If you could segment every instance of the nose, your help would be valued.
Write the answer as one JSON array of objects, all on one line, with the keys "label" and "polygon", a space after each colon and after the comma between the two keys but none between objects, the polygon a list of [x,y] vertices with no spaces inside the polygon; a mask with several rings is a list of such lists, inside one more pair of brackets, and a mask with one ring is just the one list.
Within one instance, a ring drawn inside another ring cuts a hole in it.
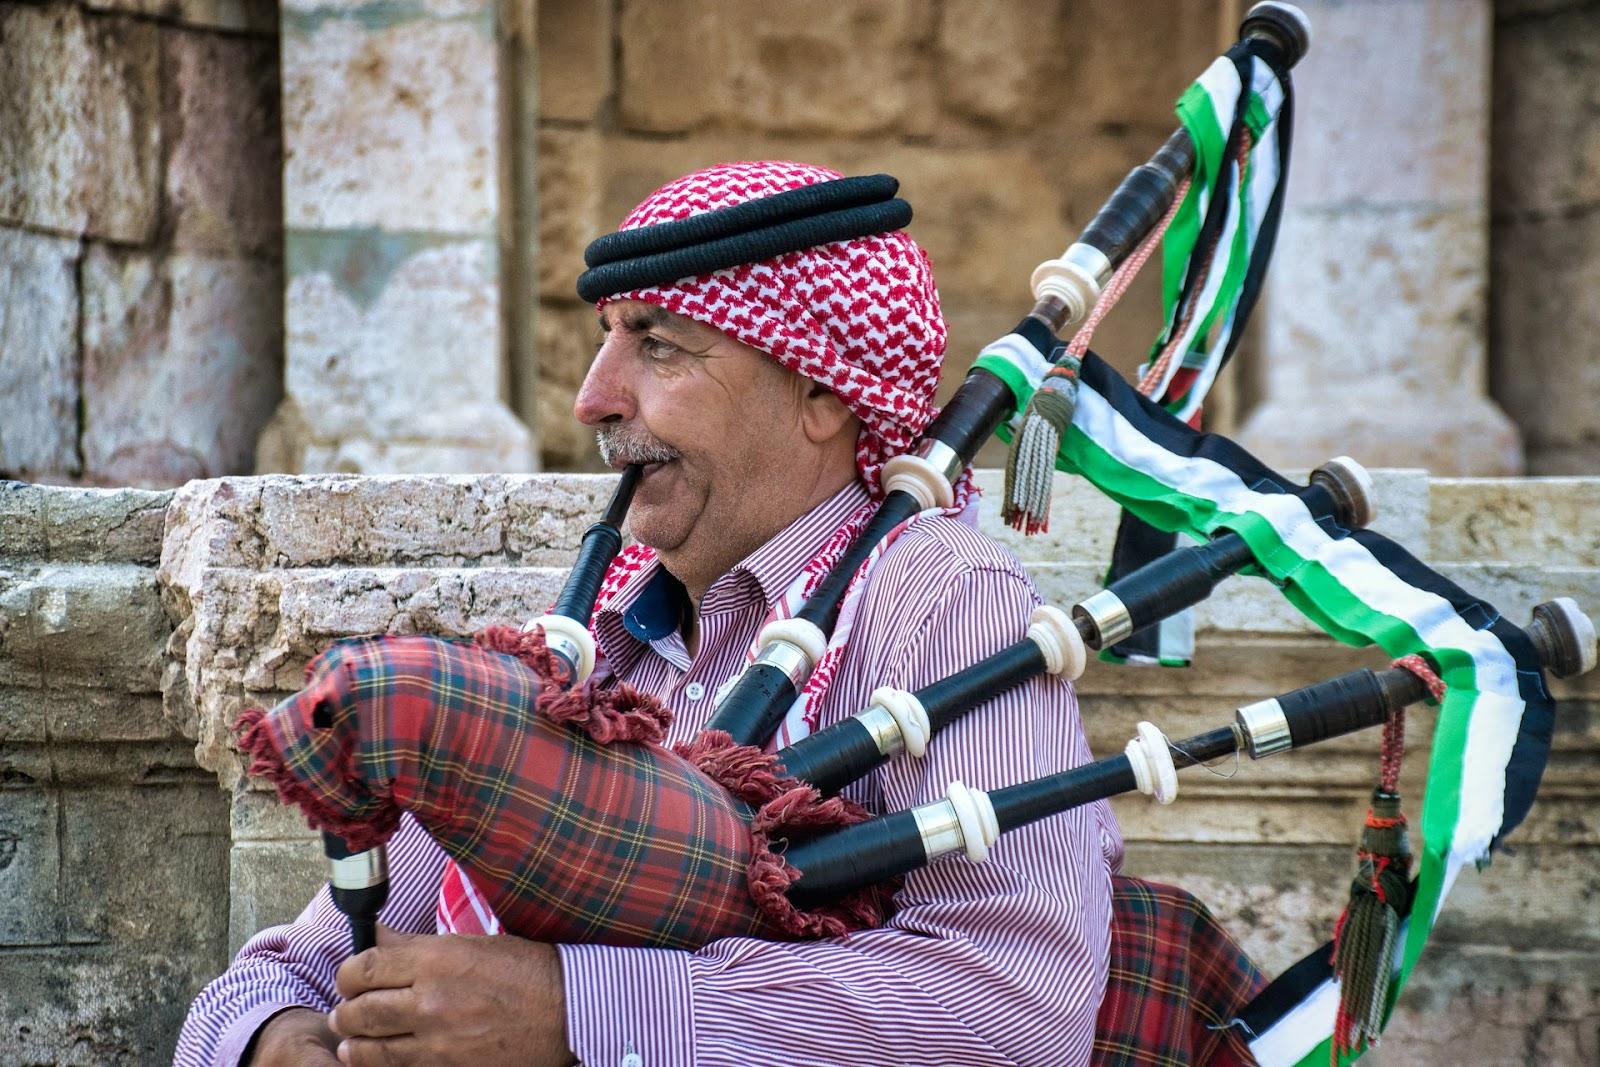
[{"label": "nose", "polygon": [[636,403],[625,368],[624,344],[620,330],[609,334],[596,355],[574,400],[574,414],[581,423],[595,427],[610,422],[627,422],[637,415]]}]

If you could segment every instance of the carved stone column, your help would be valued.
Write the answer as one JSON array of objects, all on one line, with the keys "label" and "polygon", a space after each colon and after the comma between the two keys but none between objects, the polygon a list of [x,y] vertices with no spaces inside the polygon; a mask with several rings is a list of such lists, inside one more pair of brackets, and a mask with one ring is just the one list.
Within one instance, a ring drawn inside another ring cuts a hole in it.
[{"label": "carved stone column", "polygon": [[1309,466],[1345,451],[1371,466],[1426,466],[1437,475],[1520,473],[1524,460],[1518,431],[1487,395],[1488,148],[1491,3],[1480,0],[1304,0],[1314,25],[1312,50],[1296,73],[1298,113],[1288,201],[1264,308],[1265,399],[1246,421],[1239,437],[1266,459],[1282,466]]},{"label": "carved stone column", "polygon": [[286,305],[285,400],[259,441],[258,466],[268,471],[439,472],[532,470],[529,433],[502,402],[500,274],[498,242],[500,152],[497,9],[493,0],[465,0],[398,6],[374,0],[331,8],[308,0],[285,0],[282,13]]}]

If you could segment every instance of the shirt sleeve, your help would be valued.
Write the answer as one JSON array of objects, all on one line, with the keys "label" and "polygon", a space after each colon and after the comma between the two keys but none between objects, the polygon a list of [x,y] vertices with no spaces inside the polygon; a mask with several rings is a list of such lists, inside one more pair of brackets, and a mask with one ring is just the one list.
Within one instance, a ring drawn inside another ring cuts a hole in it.
[{"label": "shirt sleeve", "polygon": [[[262,930],[245,944],[227,971],[203,989],[193,1003],[181,1031],[174,1058],[175,1067],[235,1067],[257,1030],[276,1014],[294,1006],[329,1012],[337,1001],[334,977],[338,966],[351,952],[348,921],[333,903],[325,884],[294,922]],[[390,895],[378,918],[383,923],[404,933],[432,933],[435,929],[435,908],[446,857],[417,822],[406,815],[388,846]]]},{"label": "shirt sleeve", "polygon": [[[1108,968],[1111,870],[1120,862],[1120,837],[1103,801],[1006,834],[981,866],[951,855],[907,876],[888,925],[838,941],[775,943],[739,938],[722,940],[695,953],[562,945],[569,1043],[588,1067],[677,1067],[681,1065],[1086,1063]],[[962,566],[952,579],[950,564],[910,551],[893,571],[873,578],[892,590],[901,618],[890,621],[862,606],[849,662],[876,666],[877,679],[858,678],[851,691],[888,683],[912,690],[952,674],[1021,638],[1037,598],[1019,566]],[[880,769],[856,796],[876,811],[894,811],[939,799],[952,779],[987,790],[1060,771],[1090,759],[1070,684],[1040,678],[987,703],[941,734],[921,761],[901,755]]]}]

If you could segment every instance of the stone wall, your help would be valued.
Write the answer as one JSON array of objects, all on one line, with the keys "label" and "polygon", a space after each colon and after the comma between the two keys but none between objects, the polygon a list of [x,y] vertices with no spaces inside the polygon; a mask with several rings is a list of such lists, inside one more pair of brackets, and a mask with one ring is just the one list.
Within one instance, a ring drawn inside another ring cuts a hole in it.
[{"label": "stone wall", "polygon": [[[537,409],[524,415],[538,426],[544,464],[551,469],[594,469],[592,436],[571,419],[571,403],[597,340],[593,311],[578,302],[573,288],[586,242],[613,228],[639,199],[666,180],[718,161],[768,158],[801,159],[852,173],[891,172],[917,212],[911,231],[931,254],[951,332],[945,391],[957,385],[979,347],[1010,327],[1031,302],[1027,279],[1039,261],[1058,254],[1129,168],[1146,158],[1174,127],[1172,102],[1237,25],[1232,3],[1216,0],[1175,4],[1162,0],[1029,0],[1000,4],[968,4],[930,0],[815,0],[764,6],[758,20],[742,5],[709,0],[621,0],[617,4],[546,1],[539,10],[539,298]],[[1159,305],[1153,269],[1100,332],[1096,345],[1125,368],[1136,363],[1154,336]]]},{"label": "stone wall", "polygon": [[0,1064],[146,1065],[167,1062],[188,999],[227,961],[228,799],[194,762],[193,745],[163,712],[162,690],[171,628],[155,573],[170,492],[41,488],[0,481]]},{"label": "stone wall", "polygon": [[252,471],[256,434],[281,393],[282,300],[279,113],[275,8],[271,0],[100,0],[7,3],[0,11],[0,270],[0,473],[42,481],[172,486],[193,478]]},{"label": "stone wall", "polygon": [[[371,632],[466,634],[493,622],[523,619],[549,602],[611,479],[583,475],[470,477],[262,477],[193,482],[172,496],[10,487],[0,502],[0,684],[4,796],[0,890],[24,903],[0,938],[3,1016],[28,1052],[5,1063],[157,1062],[141,1051],[172,1041],[183,1001],[257,928],[292,917],[324,876],[319,849],[298,818],[242,777],[225,729],[244,706],[269,703],[296,690],[306,662],[335,638]],[[1538,806],[1488,872],[1466,872],[1376,1062],[1451,1065],[1469,1048],[1481,1062],[1592,1063],[1600,1049],[1600,821],[1600,675],[1556,686],[1561,702],[1554,750]],[[1117,801],[1133,872],[1182,883],[1207,898],[1269,971],[1288,964],[1325,938],[1351,871],[1351,843],[1376,772],[1375,739],[1366,736],[1239,768],[1231,782],[1188,771],[1180,804],[1164,810],[1135,797]],[[1520,619],[1540,599],[1571,594],[1593,612],[1600,604],[1600,552],[1588,529],[1600,508],[1600,479],[1431,479],[1419,470],[1378,472],[1379,528]],[[1117,752],[1141,717],[1181,735],[1216,726],[1236,705],[1382,659],[1370,650],[1343,649],[1309,629],[1266,582],[1239,578],[1200,609],[1197,666],[1184,671],[1092,665],[1078,687],[1093,749]],[[1050,534],[1026,541],[1000,526],[986,495],[982,526],[1022,555],[1047,600],[1066,605],[1095,589],[1115,526],[1112,506],[1091,490],[1061,477]],[[1424,781],[1431,712],[1411,716],[1405,791],[1413,812]],[[149,958],[164,959],[162,1010],[136,1023],[144,999],[119,982]],[[56,872],[93,893],[55,897]],[[983,471],[979,482],[997,489],[998,471]],[[166,533],[152,570],[163,507]],[[102,1044],[75,1048],[81,1034]]]}]

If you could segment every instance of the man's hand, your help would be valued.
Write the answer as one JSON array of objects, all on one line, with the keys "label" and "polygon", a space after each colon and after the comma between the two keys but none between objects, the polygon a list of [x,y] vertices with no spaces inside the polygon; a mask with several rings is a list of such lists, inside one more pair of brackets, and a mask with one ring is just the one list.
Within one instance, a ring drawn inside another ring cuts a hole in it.
[{"label": "man's hand", "polygon": [[247,1061],[249,1067],[340,1067],[335,1053],[339,1038],[329,1027],[327,1015],[309,1008],[291,1008],[273,1017],[258,1033],[252,1054]]},{"label": "man's hand", "polygon": [[575,1061],[565,1042],[564,997],[558,953],[553,946],[509,936],[404,935],[379,927],[378,946],[346,961],[336,973],[337,988],[345,1000],[331,1014],[332,1029],[345,1040],[338,1046],[338,1058],[350,1067],[396,1067],[414,1064],[478,1067],[568,1065]]}]

